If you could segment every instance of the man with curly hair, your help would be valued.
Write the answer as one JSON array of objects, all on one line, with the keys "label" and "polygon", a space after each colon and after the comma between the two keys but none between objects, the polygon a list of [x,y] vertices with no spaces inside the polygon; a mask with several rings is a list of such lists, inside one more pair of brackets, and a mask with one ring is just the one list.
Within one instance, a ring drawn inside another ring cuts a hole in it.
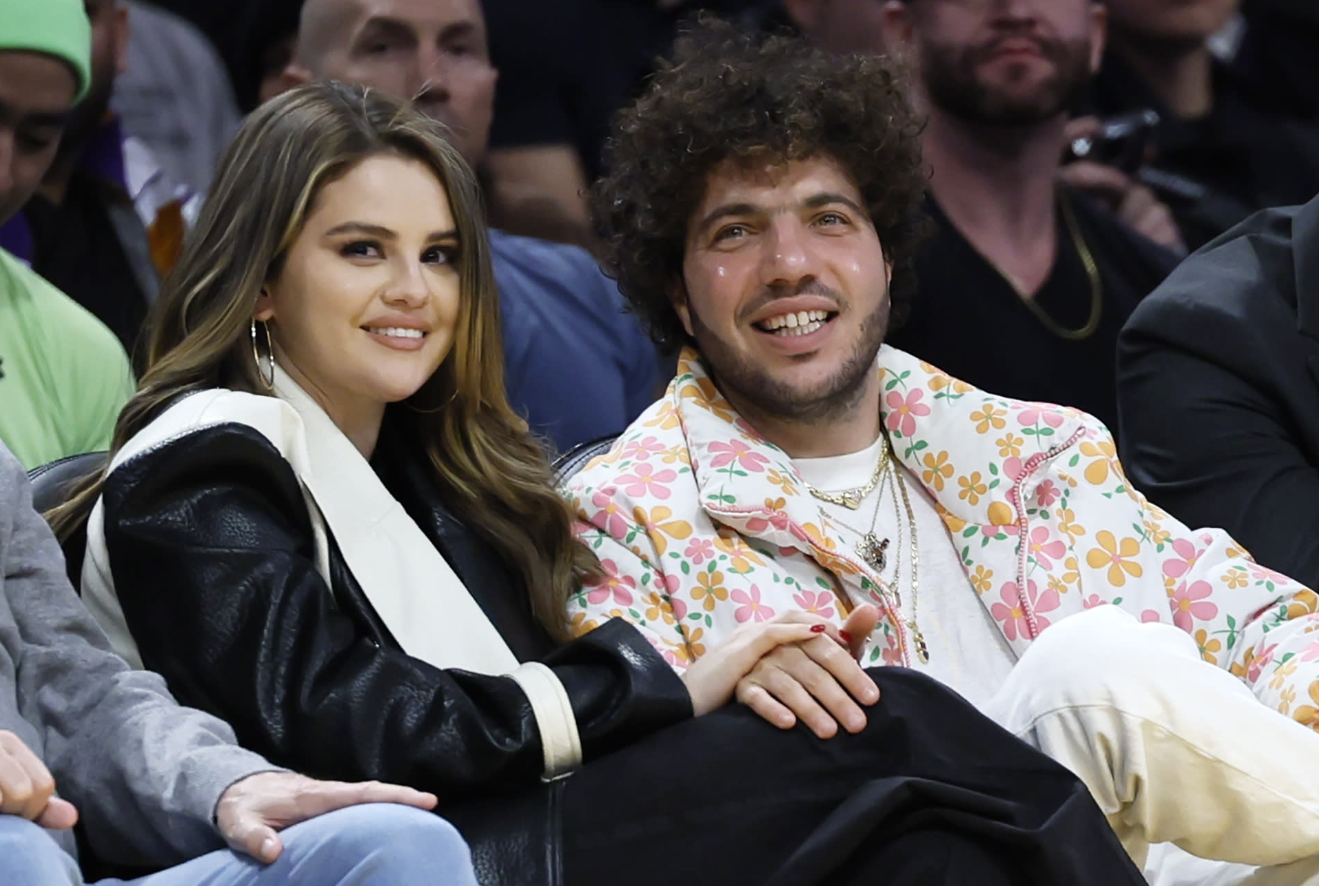
[{"label": "man with curly hair", "polygon": [[685,347],[670,389],[601,456],[566,482],[581,517],[580,536],[600,557],[604,571],[571,599],[569,618],[579,632],[615,616],[634,622],[680,672],[743,626],[816,614],[836,623],[859,663],[820,643],[779,647],[741,678],[736,698],[784,729],[800,724],[823,738],[861,730],[876,710],[855,689],[869,679],[861,666],[899,665],[927,672],[1081,777],[1138,864],[1169,842],[1262,884],[1319,875],[1319,774],[1306,761],[1319,757],[1319,737],[1292,718],[1319,719],[1293,707],[1319,675],[1317,596],[1282,575],[1260,568],[1221,531],[1191,531],[1129,489],[1104,425],[1077,410],[993,397],[883,343],[892,318],[905,310],[920,233],[924,184],[916,121],[890,63],[880,56],[831,56],[787,37],[751,38],[713,21],[686,35],[640,99],[618,117],[596,203],[610,270],[660,342]]}]

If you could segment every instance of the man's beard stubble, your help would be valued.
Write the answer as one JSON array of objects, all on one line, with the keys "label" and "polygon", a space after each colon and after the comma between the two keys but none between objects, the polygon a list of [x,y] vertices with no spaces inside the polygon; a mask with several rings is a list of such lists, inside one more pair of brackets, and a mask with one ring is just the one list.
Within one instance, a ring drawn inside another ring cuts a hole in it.
[{"label": "man's beard stubble", "polygon": [[922,78],[931,103],[950,115],[966,122],[993,125],[1033,125],[1051,120],[1075,106],[1084,95],[1092,78],[1090,67],[1090,44],[1084,40],[1065,41],[1032,37],[1043,54],[1056,68],[1055,74],[1043,82],[1032,94],[1018,97],[1000,91],[980,80],[977,74],[977,68],[993,54],[1002,40],[1020,36],[1009,34],[979,45],[966,47],[928,42],[922,49]]},{"label": "man's beard stubble", "polygon": [[[875,369],[877,354],[887,333],[890,310],[890,302],[887,291],[876,307],[862,322],[857,342],[851,355],[837,371],[812,391],[800,391],[784,383],[728,346],[704,323],[695,310],[691,311],[693,336],[710,376],[722,393],[736,405],[775,420],[801,425],[826,424],[856,408],[866,391],[866,382]],[[754,415],[743,415],[754,425]]]}]

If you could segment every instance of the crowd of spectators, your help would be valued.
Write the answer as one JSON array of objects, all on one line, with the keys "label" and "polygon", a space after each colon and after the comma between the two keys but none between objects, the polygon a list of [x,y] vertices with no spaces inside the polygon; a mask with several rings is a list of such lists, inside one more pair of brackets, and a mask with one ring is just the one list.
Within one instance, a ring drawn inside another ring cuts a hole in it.
[{"label": "crowd of spectators", "polygon": [[[1033,446],[1082,413],[1099,421],[1078,431],[1112,470],[1107,498],[1142,495],[1187,525],[1224,528],[1265,566],[1313,587],[1319,583],[1319,295],[1319,14],[1308,0],[242,0],[80,0],[88,26],[52,36],[7,26],[41,0],[0,0],[0,442],[27,471],[85,453],[117,452],[146,425],[134,404],[161,391],[168,335],[198,335],[181,265],[200,224],[224,225],[205,209],[241,153],[233,137],[289,93],[331,81],[378,96],[436,120],[479,191],[471,210],[493,270],[489,328],[502,354],[499,397],[454,380],[440,406],[417,408],[416,428],[470,398],[471,420],[530,432],[540,460],[632,430],[623,449],[642,450],[689,420],[658,401],[677,372],[680,399],[728,392],[747,364],[712,359],[717,336],[689,304],[692,242],[649,245],[620,235],[670,197],[677,208],[703,205],[681,189],[643,204],[622,190],[620,164],[660,83],[681,83],[683,33],[711,26],[791,41],[840,61],[883,57],[914,116],[910,132],[920,185],[905,255],[885,254],[896,298],[883,343],[913,356],[943,405],[982,388],[989,404],[970,418],[998,435],[1005,475],[1021,467],[1022,444],[992,405],[1022,400],[1065,407],[1035,414]],[[521,558],[544,555],[587,588],[569,608],[576,628],[614,618],[673,625],[668,664],[697,659],[684,618],[717,637],[716,599],[699,551],[737,544],[737,534],[684,521],[679,573],[619,566],[674,525],[677,499],[635,500],[610,469],[575,493],[599,508],[597,548],[619,545],[602,578],[534,535],[560,533],[561,513],[540,524],[535,494],[472,533],[491,554],[476,573],[483,584],[530,572]],[[407,508],[413,517],[504,494],[470,444],[471,472]],[[974,568],[975,547],[1016,531],[999,512],[964,552],[948,551],[950,574]],[[153,570],[179,554],[180,535],[132,535]],[[929,405],[886,388],[889,430],[931,413]],[[1319,682],[1278,710],[1319,729]],[[932,490],[954,481],[941,453],[913,451]],[[1148,522],[1134,527],[1141,546],[1210,545],[1209,536],[1165,538]],[[317,505],[292,517],[306,549],[325,542]],[[282,347],[258,310],[249,332],[256,361]],[[659,478],[711,456],[674,447],[669,469],[636,480],[651,495]],[[211,697],[171,648],[161,654],[204,709]],[[662,590],[665,606],[614,609],[620,581],[638,596]],[[643,270],[671,317],[659,324],[634,291]],[[269,261],[260,297],[268,298],[296,231],[290,226]],[[1274,650],[1261,640],[1237,675],[1254,683]],[[1232,651],[1233,634],[1195,639],[1203,658]],[[780,444],[754,422],[736,421],[747,446]],[[172,365],[174,394],[214,387]],[[689,158],[709,148],[695,124],[679,123]],[[527,626],[538,658],[565,638]],[[637,700],[595,702],[594,716],[611,721]],[[369,780],[381,770],[351,766],[318,774]],[[74,502],[89,512],[102,486],[84,486]],[[509,469],[509,488],[550,479]],[[403,469],[393,477],[365,451],[386,484],[414,481]],[[690,583],[701,584],[689,606],[668,602]],[[811,160],[790,149],[775,155],[783,168]],[[173,642],[203,650],[210,639],[178,633]],[[931,498],[927,530],[951,511]],[[315,695],[320,677],[309,672],[297,703]],[[326,557],[338,599],[344,563]],[[256,749],[278,760],[283,735]],[[584,655],[573,667],[601,667],[599,651]],[[1111,552],[1119,571],[1128,553],[1120,540]],[[1217,606],[1186,596],[1186,613]],[[960,500],[986,495],[972,478]],[[722,286],[737,270],[728,262],[715,275]],[[190,569],[215,551],[201,543]],[[391,625],[370,642],[391,644]],[[501,722],[527,712],[497,709]]]}]

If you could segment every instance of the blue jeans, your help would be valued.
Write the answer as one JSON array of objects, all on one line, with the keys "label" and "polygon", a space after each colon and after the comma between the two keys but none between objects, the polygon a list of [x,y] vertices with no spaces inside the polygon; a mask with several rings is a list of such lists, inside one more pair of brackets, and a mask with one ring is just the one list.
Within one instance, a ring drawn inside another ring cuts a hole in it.
[{"label": "blue jeans", "polygon": [[[333,812],[289,828],[280,834],[285,848],[278,859],[268,866],[228,850],[216,851],[164,871],[132,881],[102,880],[95,886],[476,886],[468,847],[451,824],[431,813],[398,805],[378,804],[357,806]],[[16,816],[0,815],[0,880],[7,886],[84,886],[75,860],[62,850],[43,828]]]}]

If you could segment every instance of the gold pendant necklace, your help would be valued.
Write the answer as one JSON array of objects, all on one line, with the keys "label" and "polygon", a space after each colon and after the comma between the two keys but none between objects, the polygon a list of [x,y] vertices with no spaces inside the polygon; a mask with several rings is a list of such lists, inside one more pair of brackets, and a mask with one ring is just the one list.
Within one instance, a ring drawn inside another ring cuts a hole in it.
[{"label": "gold pendant necklace", "polygon": [[802,484],[812,496],[821,501],[851,510],[857,510],[866,496],[873,491],[883,475],[884,471],[889,459],[889,451],[886,437],[885,443],[874,472],[869,480],[861,486],[848,490],[834,492],[818,490],[813,487],[803,479]]}]

